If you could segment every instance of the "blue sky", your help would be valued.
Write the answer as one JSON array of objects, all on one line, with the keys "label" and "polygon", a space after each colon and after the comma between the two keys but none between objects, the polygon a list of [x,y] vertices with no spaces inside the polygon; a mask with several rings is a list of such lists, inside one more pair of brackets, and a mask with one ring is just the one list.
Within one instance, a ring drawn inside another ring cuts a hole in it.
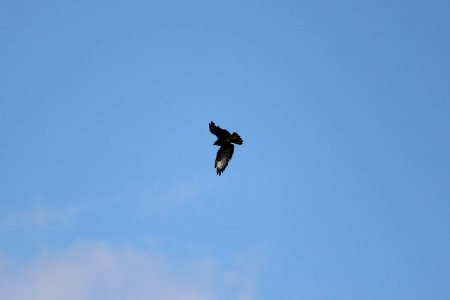
[{"label": "blue sky", "polygon": [[[171,1],[3,1],[0,5],[0,237],[0,294],[7,299],[445,299],[450,295],[450,138],[450,78],[449,1]],[[239,133],[244,140],[223,175],[217,176],[213,167],[216,150],[207,124],[212,120],[219,126]]]}]

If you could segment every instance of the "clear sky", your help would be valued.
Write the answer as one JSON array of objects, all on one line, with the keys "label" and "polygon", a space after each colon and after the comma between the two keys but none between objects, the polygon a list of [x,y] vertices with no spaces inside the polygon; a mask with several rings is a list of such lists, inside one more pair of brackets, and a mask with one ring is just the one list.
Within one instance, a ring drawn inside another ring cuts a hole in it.
[{"label": "clear sky", "polygon": [[[449,299],[450,285],[450,1],[424,1],[232,1],[42,1],[1,1],[0,7],[0,298],[13,300],[94,299],[291,299],[304,300],[347,299]],[[221,127],[239,133],[244,140],[223,175],[217,176],[213,167],[217,148],[207,126],[211,120]]]}]

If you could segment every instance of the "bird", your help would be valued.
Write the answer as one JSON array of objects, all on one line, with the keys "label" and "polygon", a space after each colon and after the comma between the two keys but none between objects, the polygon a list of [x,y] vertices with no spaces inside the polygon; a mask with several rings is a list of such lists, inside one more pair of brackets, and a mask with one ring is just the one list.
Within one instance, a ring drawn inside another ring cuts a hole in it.
[{"label": "bird", "polygon": [[232,157],[234,152],[234,147],[233,143],[235,144],[242,145],[243,141],[241,137],[234,131],[231,135],[230,132],[217,126],[212,120],[209,125],[210,132],[216,136],[217,138],[213,145],[220,146],[216,156],[215,163],[214,167],[216,168],[217,175],[221,175],[224,171]]}]

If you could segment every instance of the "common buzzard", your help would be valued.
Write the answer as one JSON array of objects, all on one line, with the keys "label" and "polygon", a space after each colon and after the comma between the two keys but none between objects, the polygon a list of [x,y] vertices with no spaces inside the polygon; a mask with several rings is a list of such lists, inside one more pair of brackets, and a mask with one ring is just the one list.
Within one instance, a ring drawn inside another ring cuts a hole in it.
[{"label": "common buzzard", "polygon": [[231,143],[242,145],[243,141],[239,135],[235,131],[231,134],[226,130],[219,127],[215,125],[215,123],[211,121],[209,125],[210,132],[215,135],[216,135],[217,139],[214,143],[214,145],[220,146],[216,156],[215,163],[216,173],[220,176],[227,166],[233,155],[234,149],[234,145]]}]

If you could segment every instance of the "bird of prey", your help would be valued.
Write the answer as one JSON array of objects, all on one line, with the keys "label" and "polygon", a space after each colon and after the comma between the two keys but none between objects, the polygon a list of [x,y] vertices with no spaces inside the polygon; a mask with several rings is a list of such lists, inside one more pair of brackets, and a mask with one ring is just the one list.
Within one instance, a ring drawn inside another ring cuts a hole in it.
[{"label": "bird of prey", "polygon": [[215,123],[211,121],[209,125],[210,132],[215,135],[216,135],[217,139],[214,143],[214,145],[220,146],[216,156],[215,163],[214,167],[216,168],[217,175],[221,175],[227,166],[233,155],[234,147],[233,143],[240,145],[244,142],[239,135],[235,131],[231,134],[226,130],[219,127],[215,125]]}]

